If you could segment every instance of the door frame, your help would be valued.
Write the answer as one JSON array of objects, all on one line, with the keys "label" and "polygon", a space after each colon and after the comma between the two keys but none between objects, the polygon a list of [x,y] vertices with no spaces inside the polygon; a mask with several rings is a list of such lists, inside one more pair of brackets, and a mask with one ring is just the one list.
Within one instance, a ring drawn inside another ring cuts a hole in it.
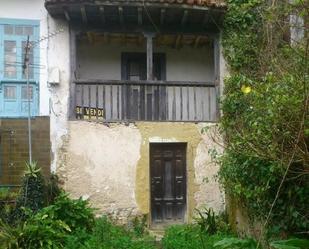
[{"label": "door frame", "polygon": [[[156,228],[157,226],[161,228],[165,227],[165,225],[172,225],[168,223],[164,223],[157,225],[153,223],[152,214],[152,196],[151,189],[152,191],[151,180],[151,146],[154,145],[167,145],[167,144],[171,145],[175,145],[179,144],[184,145],[185,149],[185,154],[184,152],[185,160],[185,171],[184,169],[185,175],[185,194],[186,198],[184,206],[183,220],[182,224],[184,224],[188,222],[188,211],[189,203],[188,205],[189,200],[188,196],[189,188],[188,183],[189,179],[188,168],[188,154],[187,156],[188,150],[188,142],[149,142],[149,153],[148,155],[149,163],[148,167],[149,171],[149,226],[153,228]],[[175,224],[180,224],[176,222],[175,222]]]}]

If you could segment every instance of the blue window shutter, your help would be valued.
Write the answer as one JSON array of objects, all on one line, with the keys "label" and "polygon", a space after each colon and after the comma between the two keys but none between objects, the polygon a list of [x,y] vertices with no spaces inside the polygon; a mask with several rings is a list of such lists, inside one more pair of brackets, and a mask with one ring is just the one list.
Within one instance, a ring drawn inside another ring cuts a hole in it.
[{"label": "blue window shutter", "polygon": [[[39,21],[33,20],[9,19],[0,19],[0,117],[24,117],[28,116],[28,104],[27,93],[26,78],[23,72],[22,66],[24,58],[24,47],[26,43],[28,34],[31,42],[37,41],[39,38]],[[40,58],[39,44],[32,49],[30,63],[34,64],[34,66],[30,66],[30,75],[31,99],[30,103],[31,113],[32,117],[38,115],[39,109],[39,70],[38,66],[40,63]],[[5,65],[5,58],[10,60]]]}]

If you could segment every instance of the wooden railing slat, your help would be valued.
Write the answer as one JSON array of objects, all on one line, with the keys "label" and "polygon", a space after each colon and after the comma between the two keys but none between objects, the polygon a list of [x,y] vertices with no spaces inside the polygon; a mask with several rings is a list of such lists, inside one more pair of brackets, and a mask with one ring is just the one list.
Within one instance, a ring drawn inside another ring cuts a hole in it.
[{"label": "wooden railing slat", "polygon": [[[159,82],[149,84],[145,81],[128,84],[129,81],[90,81],[84,82],[80,80],[76,81],[75,98],[76,107],[81,107],[76,115],[77,118],[83,119],[98,119],[109,122],[114,121],[132,121],[136,120],[155,121],[189,121],[194,122],[207,121],[211,121],[215,122],[217,117],[217,102],[215,85],[205,84],[200,82],[192,85],[182,82],[180,85],[179,82],[164,82],[164,85]],[[99,113],[103,113],[103,117]]]}]

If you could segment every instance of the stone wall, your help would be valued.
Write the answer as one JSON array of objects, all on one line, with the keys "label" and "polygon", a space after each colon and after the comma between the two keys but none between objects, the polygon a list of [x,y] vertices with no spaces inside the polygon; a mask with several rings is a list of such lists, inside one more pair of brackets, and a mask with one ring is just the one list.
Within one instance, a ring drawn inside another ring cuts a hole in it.
[{"label": "stone wall", "polygon": [[[25,169],[25,163],[29,161],[28,144],[28,122],[26,118],[22,119],[0,119],[0,185],[19,185],[21,182],[21,177]],[[48,176],[50,172],[50,145],[51,147],[50,138],[50,122],[49,117],[36,117],[31,120],[32,126],[32,149],[33,161],[36,161],[42,169],[44,175]]]}]

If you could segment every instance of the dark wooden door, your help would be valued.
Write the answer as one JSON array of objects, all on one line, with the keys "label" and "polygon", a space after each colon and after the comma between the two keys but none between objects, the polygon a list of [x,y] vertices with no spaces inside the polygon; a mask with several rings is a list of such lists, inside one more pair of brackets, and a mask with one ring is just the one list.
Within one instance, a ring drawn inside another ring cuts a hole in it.
[{"label": "dark wooden door", "polygon": [[151,212],[153,224],[166,224],[183,222],[186,205],[186,143],[152,143],[150,146],[150,163],[151,185]]}]

